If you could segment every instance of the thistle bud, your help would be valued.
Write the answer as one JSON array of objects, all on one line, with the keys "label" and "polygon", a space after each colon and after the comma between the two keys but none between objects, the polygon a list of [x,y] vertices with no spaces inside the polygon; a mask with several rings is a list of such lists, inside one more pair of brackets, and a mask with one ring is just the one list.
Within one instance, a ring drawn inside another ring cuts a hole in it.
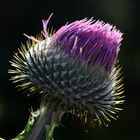
[{"label": "thistle bud", "polygon": [[56,33],[52,34],[47,31],[47,27],[50,17],[47,21],[43,20],[43,29],[42,34],[45,39],[37,39],[27,36],[32,40],[32,44],[28,42],[26,46],[23,45],[18,51],[19,52],[14,54],[14,58],[11,63],[14,68],[9,72],[12,73],[12,78],[13,82],[19,83],[17,87],[21,89],[25,89],[33,93],[39,92],[44,95],[44,102],[48,105],[50,110],[55,108],[55,112],[71,112],[72,114],[77,116],[85,123],[91,124],[93,126],[97,125],[100,126],[103,124],[107,126],[111,118],[116,119],[117,115],[120,110],[119,105],[124,102],[122,94],[123,90],[122,91],[123,87],[121,83],[120,72],[120,68],[118,68],[116,62],[122,37],[122,33],[114,27],[101,21],[96,21],[92,19],[89,20],[85,19],[68,24],[60,28]]}]

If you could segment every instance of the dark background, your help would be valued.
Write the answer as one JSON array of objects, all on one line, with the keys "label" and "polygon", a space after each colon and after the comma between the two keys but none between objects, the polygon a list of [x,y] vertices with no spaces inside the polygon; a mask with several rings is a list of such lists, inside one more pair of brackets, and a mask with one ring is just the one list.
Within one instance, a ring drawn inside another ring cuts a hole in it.
[{"label": "dark background", "polygon": [[62,1],[40,0],[1,0],[0,3],[0,137],[6,138],[8,140],[16,136],[24,128],[29,116],[29,110],[32,106],[33,108],[37,108],[39,104],[39,98],[37,95],[31,98],[29,98],[21,92],[17,92],[14,85],[8,80],[9,78],[8,70],[10,67],[9,60],[11,60],[13,54],[17,49],[21,43],[25,43],[26,39],[23,35],[24,32],[30,35],[35,35],[42,30],[42,25],[41,20],[48,17],[53,11],[54,15],[49,24],[51,28],[52,25],[56,30],[63,25],[68,21],[70,22],[87,17],[89,18],[93,17],[97,19],[103,20],[117,26],[124,34],[123,38],[124,37],[119,55],[120,64],[122,65],[125,85],[125,99],[126,101],[123,107],[124,110],[120,113],[118,121],[113,121],[108,128],[98,129],[90,129],[88,133],[86,134],[79,124],[79,122],[66,117],[63,122],[64,122],[64,127],[60,127],[56,129],[54,134],[55,140],[78,140],[76,139],[84,140],[88,139],[89,140],[96,139],[100,140],[105,139],[111,140],[124,139],[136,139],[140,138],[139,134],[140,132],[140,26],[140,14],[139,6],[140,8],[139,0],[66,0]]}]

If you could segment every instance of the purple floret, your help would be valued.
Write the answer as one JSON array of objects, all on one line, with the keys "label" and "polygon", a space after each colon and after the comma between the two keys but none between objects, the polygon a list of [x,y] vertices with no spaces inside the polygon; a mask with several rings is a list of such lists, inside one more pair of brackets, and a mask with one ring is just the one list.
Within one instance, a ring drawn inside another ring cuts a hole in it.
[{"label": "purple floret", "polygon": [[73,23],[64,26],[59,29],[52,37],[53,43],[57,45],[62,48],[65,52],[71,55],[80,59],[80,61],[85,61],[89,64],[93,65],[97,65],[103,68],[107,71],[110,71],[114,65],[115,62],[118,54],[120,43],[122,39],[122,33],[114,27],[109,24],[105,24],[104,22],[100,21],[95,21],[91,19],[90,20],[84,19],[82,20],[73,22]]}]

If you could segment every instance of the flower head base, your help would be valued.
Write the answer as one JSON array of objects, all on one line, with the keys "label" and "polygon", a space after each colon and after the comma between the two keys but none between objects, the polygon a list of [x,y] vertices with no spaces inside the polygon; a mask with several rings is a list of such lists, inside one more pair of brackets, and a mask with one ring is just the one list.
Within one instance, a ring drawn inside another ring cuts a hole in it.
[{"label": "flower head base", "polygon": [[58,46],[63,48],[65,51],[73,56],[79,56],[79,57],[81,61],[85,61],[92,65],[98,65],[108,71],[110,71],[114,65],[115,62],[118,54],[120,43],[122,39],[122,33],[110,25],[100,21],[94,21],[91,19],[89,20],[85,19],[83,20],[77,21],[62,27],[54,34],[53,39],[54,39],[54,43],[58,44]]},{"label": "flower head base", "polygon": [[104,23],[100,21],[94,21],[91,19],[89,20],[85,19],[71,23],[60,28],[55,34],[51,35],[47,32],[47,27],[50,17],[47,21],[43,20],[43,29],[42,33],[45,38],[44,40],[37,40],[32,37],[27,37],[33,40],[33,44],[27,42],[27,46],[22,46],[18,53],[14,54],[14,60],[10,63],[16,68],[9,72],[13,74],[12,78],[13,82],[19,83],[17,88],[27,89],[31,92],[35,93],[36,92],[44,93],[45,97],[43,101],[48,103],[50,108],[57,107],[54,109],[60,112],[70,112],[75,115],[79,117],[83,122],[92,124],[93,126],[97,125],[101,126],[103,124],[107,125],[111,118],[115,119],[120,109],[118,105],[123,103],[125,101],[121,99],[124,97],[121,95],[123,87],[121,83],[120,76],[120,69],[116,67],[115,63],[117,58],[118,53],[122,34],[112,26]]}]

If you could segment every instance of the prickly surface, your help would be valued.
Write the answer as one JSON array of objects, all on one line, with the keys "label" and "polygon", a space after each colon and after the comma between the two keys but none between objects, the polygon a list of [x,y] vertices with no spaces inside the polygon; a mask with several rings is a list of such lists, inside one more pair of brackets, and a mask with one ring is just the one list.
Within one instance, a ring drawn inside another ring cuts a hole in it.
[{"label": "prickly surface", "polygon": [[34,45],[30,43],[27,43],[27,46],[22,46],[18,51],[18,53],[15,53],[14,58],[11,63],[15,68],[15,69],[9,71],[12,75],[12,79],[14,83],[18,83],[17,88],[21,89],[28,90],[33,93],[38,92],[45,94],[47,101],[50,105],[54,102],[61,106],[61,109],[67,112],[70,112],[75,115],[79,117],[84,123],[88,123],[94,126],[97,125],[101,126],[102,124],[107,125],[111,118],[116,119],[118,112],[121,110],[118,105],[123,103],[123,96],[121,95],[123,88],[120,77],[120,69],[113,66],[113,70],[109,73],[104,70],[97,65],[93,65],[91,66],[84,62],[81,63],[76,57],[73,57],[65,53],[60,47],[56,46],[51,42],[51,38],[46,38],[46,39],[39,42]]}]

